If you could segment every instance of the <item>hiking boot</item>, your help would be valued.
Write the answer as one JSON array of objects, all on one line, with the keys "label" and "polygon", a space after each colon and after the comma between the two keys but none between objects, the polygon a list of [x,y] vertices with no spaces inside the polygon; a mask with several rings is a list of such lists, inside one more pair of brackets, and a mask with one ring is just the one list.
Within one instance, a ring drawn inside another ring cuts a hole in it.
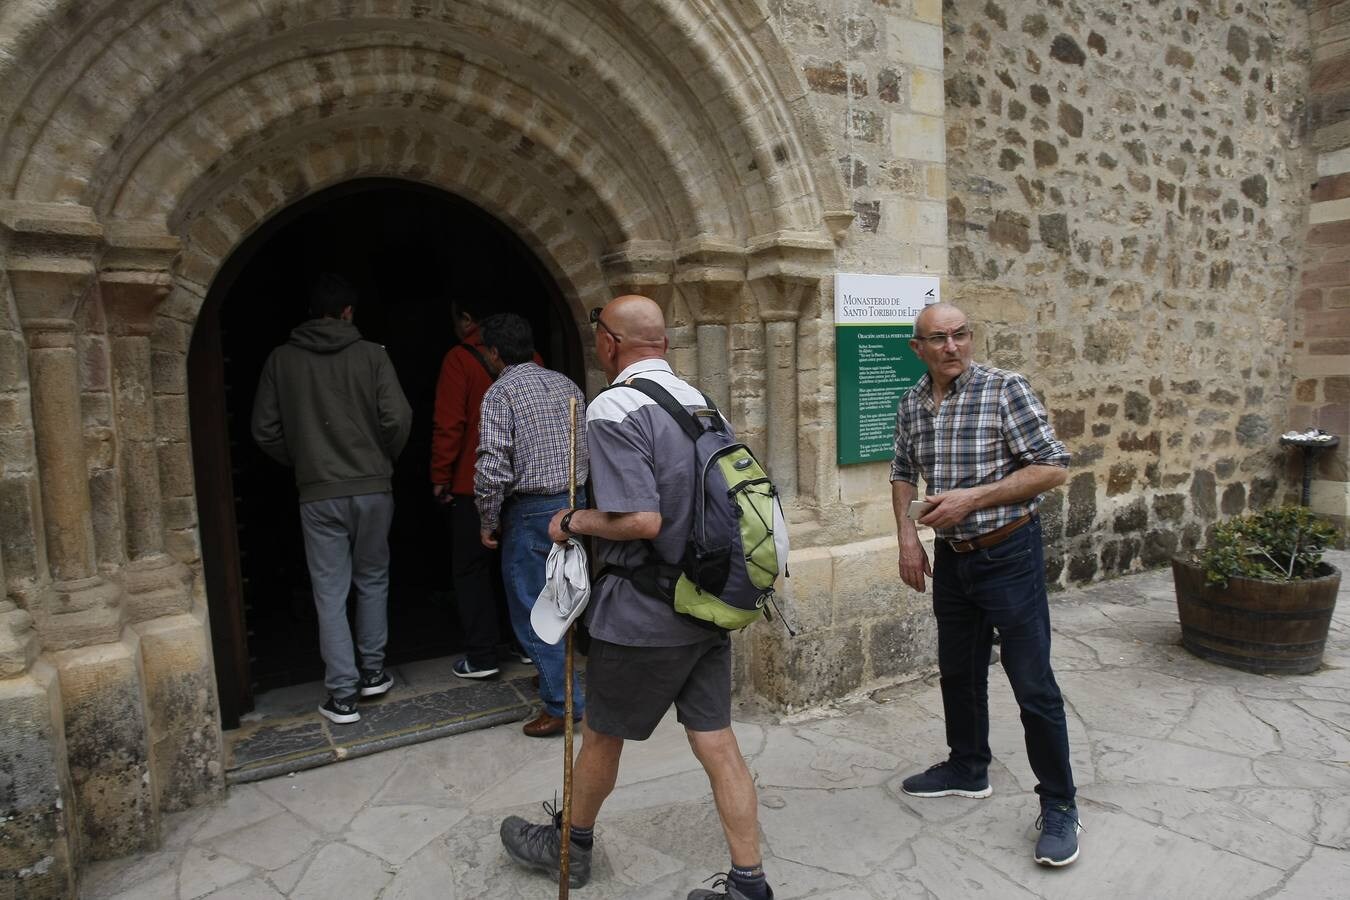
[{"label": "hiking boot", "polygon": [[366,671],[362,673],[359,683],[359,697],[371,697],[385,694],[391,689],[394,683],[393,678],[383,669],[372,671]]},{"label": "hiking boot", "polygon": [[[719,900],[719,898],[727,898],[727,900],[751,900],[748,896],[737,889],[726,873],[719,873],[714,881],[712,890],[700,888],[692,891],[687,895],[687,900]],[[773,900],[774,896],[772,889],[768,888],[768,900]],[[715,890],[725,886],[725,891]]]},{"label": "hiking boot", "polygon": [[481,679],[494,677],[499,674],[499,668],[495,666],[489,667],[480,667],[473,665],[466,657],[458,660],[453,664],[452,669],[453,674],[461,678],[470,679]]},{"label": "hiking boot", "polygon": [[959,773],[948,760],[928,768],[925,772],[908,777],[902,783],[902,790],[908,795],[925,798],[956,796],[977,799],[989,797],[993,792],[986,775],[977,779]]},{"label": "hiking boot", "polygon": [[[561,836],[561,817],[547,801],[544,805],[545,811],[552,814],[552,821],[545,824],[532,824],[517,815],[504,819],[500,828],[500,838],[509,857],[518,864],[543,871],[551,876],[555,882],[559,879]],[[580,888],[590,880],[593,848],[582,848],[572,842],[569,849],[569,884],[571,888]]]},{"label": "hiking boot", "polygon": [[1034,859],[1039,864],[1058,867],[1072,864],[1079,855],[1078,833],[1083,830],[1075,803],[1071,801],[1056,801],[1042,800],[1042,813],[1036,823],[1036,828],[1042,832],[1035,846]]},{"label": "hiking boot", "polygon": [[359,721],[360,715],[357,709],[357,695],[343,698],[338,698],[330,694],[328,700],[319,707],[319,712],[331,721],[338,724],[350,724]]}]

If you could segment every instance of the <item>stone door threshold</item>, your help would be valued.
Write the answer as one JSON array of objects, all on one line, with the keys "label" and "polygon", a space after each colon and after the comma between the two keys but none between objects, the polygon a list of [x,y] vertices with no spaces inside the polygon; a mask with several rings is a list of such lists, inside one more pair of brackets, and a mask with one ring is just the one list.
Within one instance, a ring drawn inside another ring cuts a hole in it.
[{"label": "stone door threshold", "polygon": [[522,720],[536,711],[537,693],[530,681],[534,668],[513,665],[499,680],[470,681],[427,677],[425,662],[405,677],[399,669],[390,669],[396,685],[386,696],[360,702],[361,721],[346,725],[334,724],[318,713],[317,706],[327,697],[320,683],[285,689],[279,699],[263,694],[257,712],[248,715],[240,728],[224,732],[227,784],[237,784],[256,781],[450,735]]}]

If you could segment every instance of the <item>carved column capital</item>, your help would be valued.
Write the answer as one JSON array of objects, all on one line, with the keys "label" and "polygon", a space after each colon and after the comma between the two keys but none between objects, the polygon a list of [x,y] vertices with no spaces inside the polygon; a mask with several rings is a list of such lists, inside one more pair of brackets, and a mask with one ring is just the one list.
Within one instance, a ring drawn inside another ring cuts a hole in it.
[{"label": "carved column capital", "polygon": [[852,224],[857,215],[854,210],[849,209],[845,210],[828,210],[823,213],[822,218],[824,226],[831,236],[836,244],[842,244],[847,237]]},{"label": "carved column capital", "polygon": [[725,324],[743,319],[744,294],[746,285],[746,252],[744,247],[728,240],[702,237],[681,243],[677,248],[675,280],[679,286],[695,322],[699,324]]},{"label": "carved column capital", "polygon": [[106,248],[98,275],[105,309],[114,333],[150,334],[156,309],[173,287],[172,268],[181,250],[181,241],[156,224],[136,222],[113,222],[106,227]]},{"label": "carved column capital", "polygon": [[670,243],[659,241],[631,241],[611,249],[601,256],[601,266],[613,295],[638,294],[650,297],[660,305],[669,318],[672,293],[673,252]]},{"label": "carved column capital", "polygon": [[747,274],[747,279],[756,304],[759,317],[766,321],[796,321],[818,297],[821,281],[833,271],[834,247],[830,242],[814,234],[779,232],[751,240]]},{"label": "carved column capital", "polygon": [[90,208],[75,205],[16,203],[0,204],[0,230],[5,247],[5,265],[25,332],[51,330],[52,323],[72,320],[93,281],[103,246],[103,229]]}]

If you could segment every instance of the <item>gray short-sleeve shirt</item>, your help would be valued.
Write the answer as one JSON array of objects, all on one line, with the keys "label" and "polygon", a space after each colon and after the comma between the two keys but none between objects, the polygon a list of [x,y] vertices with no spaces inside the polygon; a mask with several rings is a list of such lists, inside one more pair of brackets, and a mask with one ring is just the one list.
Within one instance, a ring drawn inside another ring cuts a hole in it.
[{"label": "gray short-sleeve shirt", "polygon": [[[596,538],[595,551],[600,565],[635,566],[647,560],[652,549],[666,562],[677,563],[683,556],[693,516],[694,445],[673,418],[645,395],[634,389],[615,388],[601,393],[587,410],[587,440],[590,453],[591,488],[597,510],[614,513],[660,512],[663,527],[654,541],[617,542]],[[681,646],[704,640],[713,632],[675,613],[669,603],[638,591],[630,580],[609,575],[595,583],[585,622],[593,636],[611,643],[632,646]],[[656,382],[689,409],[706,407],[702,393],[674,375],[666,361],[652,358],[635,363],[619,374],[616,384],[636,375]]]}]

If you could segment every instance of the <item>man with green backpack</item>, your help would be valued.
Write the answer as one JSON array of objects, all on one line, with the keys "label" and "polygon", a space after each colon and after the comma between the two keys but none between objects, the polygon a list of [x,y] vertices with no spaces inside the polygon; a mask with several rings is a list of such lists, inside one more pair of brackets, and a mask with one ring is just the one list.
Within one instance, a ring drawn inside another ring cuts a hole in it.
[{"label": "man with green backpack", "polygon": [[[667,344],[662,310],[649,298],[628,294],[591,313],[596,329],[596,355],[611,384],[588,407],[586,426],[595,509],[560,510],[550,525],[550,537],[559,542],[573,535],[593,535],[602,573],[594,585],[586,619],[592,639],[587,668],[583,742],[575,764],[570,829],[570,884],[576,888],[589,881],[596,817],[615,784],[624,740],[646,740],[673,703],[694,754],[707,772],[730,851],[731,867],[711,889],[695,889],[689,900],[773,898],[761,866],[755,787],[731,727],[731,648],[728,632],[758,618],[787,556],[786,533],[776,491],[747,448],[735,443],[729,425],[706,396],[674,374],[665,359]],[[551,822],[537,826],[513,815],[502,823],[500,838],[514,861],[558,875],[561,840],[561,812]]]}]

